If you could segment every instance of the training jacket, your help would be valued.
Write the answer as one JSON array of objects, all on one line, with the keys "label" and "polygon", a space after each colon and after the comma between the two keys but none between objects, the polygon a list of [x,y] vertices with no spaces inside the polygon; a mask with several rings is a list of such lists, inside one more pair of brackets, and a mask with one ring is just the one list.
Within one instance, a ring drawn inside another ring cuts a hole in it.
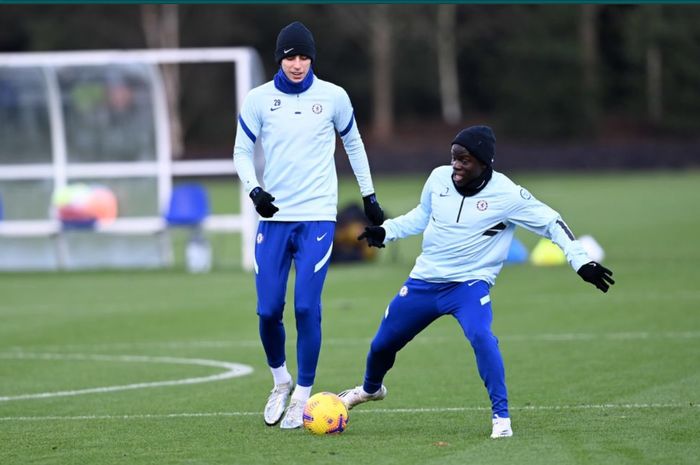
[{"label": "training jacket", "polygon": [[[251,90],[245,98],[239,117],[234,150],[234,164],[247,193],[261,184],[275,199],[274,203],[280,210],[271,218],[261,218],[262,221],[335,221],[337,210],[337,177],[334,159],[336,137],[335,132],[339,133],[352,168],[359,184],[362,197],[374,193],[366,152],[356,124],[350,99],[344,89],[314,76],[311,86],[306,90],[297,94],[284,93],[271,81]],[[254,145],[260,138],[265,158],[265,166],[262,184],[257,179],[253,161]]]},{"label": "training jacket", "polygon": [[563,250],[570,265],[576,270],[591,260],[581,245],[556,211],[536,199],[526,190],[495,170],[491,179],[483,189],[472,197],[463,196],[456,190],[452,180],[452,166],[442,166],[434,169],[423,187],[419,205],[404,215],[385,221],[382,225],[386,232],[385,243],[411,235],[423,233],[422,252],[410,274],[411,278],[434,282],[461,282],[478,279],[493,284],[505,261],[517,225],[551,240]]}]

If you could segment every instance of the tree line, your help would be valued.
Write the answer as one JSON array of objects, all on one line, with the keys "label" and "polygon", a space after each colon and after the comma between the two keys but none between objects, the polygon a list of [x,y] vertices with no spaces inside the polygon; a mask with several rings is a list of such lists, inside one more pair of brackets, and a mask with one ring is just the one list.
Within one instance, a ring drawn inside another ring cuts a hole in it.
[{"label": "tree line", "polygon": [[[345,87],[353,101],[359,123],[371,129],[368,135],[378,141],[390,141],[402,127],[431,120],[454,128],[467,121],[488,119],[512,137],[587,138],[613,135],[686,137],[696,135],[700,120],[700,5],[645,4],[641,5],[476,5],[472,4],[348,5],[335,4],[231,5],[90,5],[0,5],[0,52],[169,47],[253,46],[261,53],[268,78],[276,71],[273,54],[278,29],[295,19],[303,22],[314,32],[317,48],[316,74]],[[187,83],[175,68],[165,78],[172,95],[171,108],[182,113],[182,128],[175,129],[196,138],[219,125],[231,125],[231,119],[198,123],[190,110],[191,102],[178,96]],[[223,84],[197,90],[205,101],[225,92]]]}]

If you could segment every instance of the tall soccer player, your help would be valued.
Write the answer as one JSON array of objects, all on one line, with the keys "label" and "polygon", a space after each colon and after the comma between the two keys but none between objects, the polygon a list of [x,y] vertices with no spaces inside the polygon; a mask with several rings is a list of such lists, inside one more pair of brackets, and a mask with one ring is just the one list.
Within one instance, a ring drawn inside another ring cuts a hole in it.
[{"label": "tall soccer player", "polygon": [[[314,382],[321,344],[321,295],[332,249],[337,209],[337,178],[334,159],[336,130],[340,135],[363,197],[365,214],[373,225],[383,223],[384,214],[376,199],[365,149],[355,121],[353,108],[345,89],[316,77],[312,69],[317,54],[312,34],[301,22],[293,22],[282,29],[277,37],[275,58],[280,67],[273,80],[250,91],[243,103],[239,117],[234,152],[234,162],[239,176],[261,217],[255,243],[255,277],[260,336],[272,374],[274,385],[264,409],[264,422],[273,426],[281,420],[280,428],[291,429],[302,426],[303,409]],[[286,365],[283,313],[288,276],[293,261],[296,274],[294,301],[297,336],[297,373],[296,387]],[[262,184],[257,180],[253,162],[254,145],[259,138],[266,158]]]},{"label": "tall soccer player", "polygon": [[571,266],[582,278],[605,293],[613,283],[612,272],[590,258],[557,212],[535,198],[525,189],[513,183],[508,177],[492,169],[495,152],[495,137],[490,127],[474,125],[458,133],[451,145],[452,165],[435,168],[429,177],[423,189],[418,206],[403,216],[387,220],[380,226],[368,226],[358,239],[366,239],[370,246],[384,247],[384,243],[423,232],[422,252],[403,286],[389,305],[377,332],[370,346],[363,385],[341,392],[340,397],[349,409],[366,401],[384,399],[387,391],[383,383],[384,376],[393,366],[397,352],[436,319],[444,315],[451,315],[458,321],[475,354],[478,371],[490,398],[492,413],[492,438],[508,437],[513,435],[509,413],[504,366],[497,339],[491,331],[492,315],[490,290],[506,258],[517,225],[550,239],[563,250]]}]

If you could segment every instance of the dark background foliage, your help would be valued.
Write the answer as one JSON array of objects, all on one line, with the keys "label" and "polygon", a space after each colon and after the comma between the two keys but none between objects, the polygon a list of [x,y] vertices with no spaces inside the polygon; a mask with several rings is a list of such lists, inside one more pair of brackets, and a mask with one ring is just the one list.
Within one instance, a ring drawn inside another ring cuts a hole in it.
[{"label": "dark background foliage", "polygon": [[[272,56],[278,29],[294,20],[302,20],[314,33],[317,45],[316,74],[344,87],[350,94],[367,147],[383,154],[371,163],[387,169],[398,161],[409,167],[423,168],[445,154],[449,139],[459,128],[472,123],[488,123],[496,128],[500,149],[509,151],[509,166],[562,164],[577,167],[614,166],[695,166],[700,158],[697,135],[700,123],[700,5],[455,5],[453,13],[455,27],[447,33],[453,38],[460,113],[456,122],[445,119],[438,59],[438,5],[300,5],[217,5],[177,4],[179,47],[253,46],[261,54],[268,78],[277,70]],[[142,19],[142,5],[0,5],[0,52],[18,52],[99,49],[139,49],[148,47]],[[228,156],[235,133],[235,115],[209,111],[215,102],[234,97],[228,77],[213,75],[209,86],[192,86],[188,68],[183,66],[180,106],[188,156]],[[389,30],[389,48],[377,53],[378,30]],[[389,62],[389,77],[376,76],[377,62]],[[594,153],[592,163],[575,162],[587,153]],[[381,117],[380,106],[387,105],[389,116]],[[403,160],[408,153],[414,160]]]}]

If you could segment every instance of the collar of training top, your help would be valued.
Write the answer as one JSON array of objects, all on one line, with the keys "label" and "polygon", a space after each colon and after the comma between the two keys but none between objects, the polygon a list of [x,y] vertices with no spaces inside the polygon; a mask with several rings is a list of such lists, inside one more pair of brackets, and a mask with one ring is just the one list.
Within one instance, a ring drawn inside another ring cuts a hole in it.
[{"label": "collar of training top", "polygon": [[288,79],[281,67],[274,77],[274,84],[277,89],[286,94],[299,94],[304,92],[309,89],[313,82],[314,78],[313,68],[309,68],[309,72],[302,82],[295,83]]}]

